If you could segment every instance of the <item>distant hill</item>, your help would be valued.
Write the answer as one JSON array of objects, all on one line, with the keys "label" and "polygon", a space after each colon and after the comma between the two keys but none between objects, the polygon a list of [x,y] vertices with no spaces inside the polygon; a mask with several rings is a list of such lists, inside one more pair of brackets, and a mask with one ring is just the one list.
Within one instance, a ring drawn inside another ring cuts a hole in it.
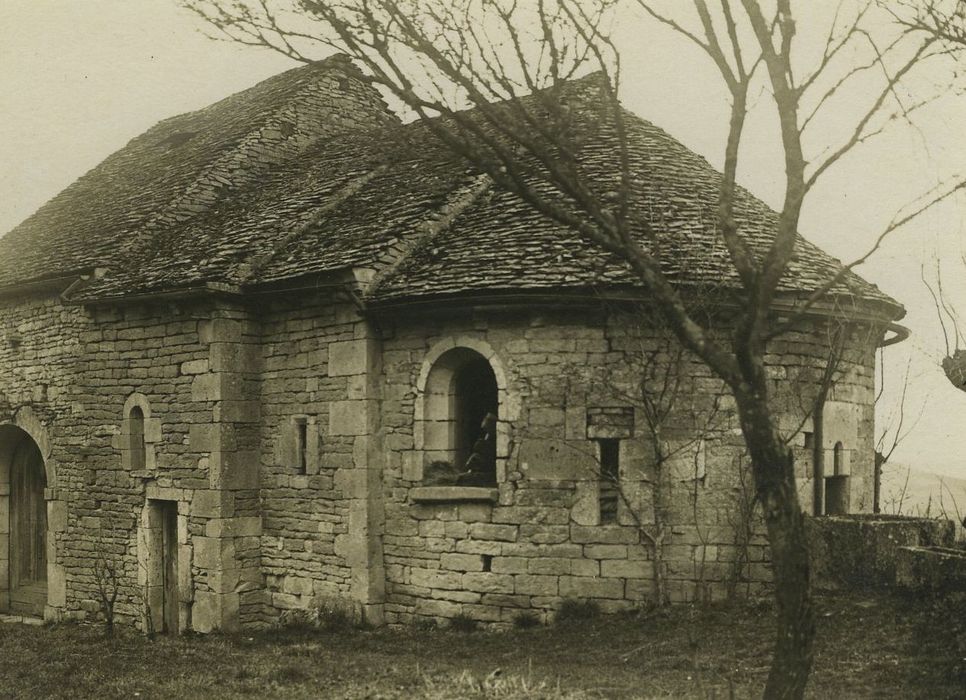
[{"label": "distant hill", "polygon": [[916,469],[903,464],[890,462],[884,465],[881,494],[881,512],[889,514],[915,515],[929,517],[946,517],[962,525],[962,521],[966,514],[966,479],[953,477]]}]

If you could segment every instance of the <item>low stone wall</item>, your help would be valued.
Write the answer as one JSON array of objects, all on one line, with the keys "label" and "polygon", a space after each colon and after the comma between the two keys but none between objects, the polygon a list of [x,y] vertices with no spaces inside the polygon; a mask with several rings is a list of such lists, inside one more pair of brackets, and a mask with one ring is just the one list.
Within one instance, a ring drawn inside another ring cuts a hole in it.
[{"label": "low stone wall", "polygon": [[933,591],[945,593],[952,592],[966,592],[966,548],[934,547],[899,547],[896,553],[896,584],[901,588]]},{"label": "low stone wall", "polygon": [[812,562],[813,586],[818,589],[858,588],[888,586],[895,584],[901,550],[912,547],[945,547],[953,544],[954,524],[948,521],[900,516],[876,515],[847,515],[806,519],[806,531]]}]

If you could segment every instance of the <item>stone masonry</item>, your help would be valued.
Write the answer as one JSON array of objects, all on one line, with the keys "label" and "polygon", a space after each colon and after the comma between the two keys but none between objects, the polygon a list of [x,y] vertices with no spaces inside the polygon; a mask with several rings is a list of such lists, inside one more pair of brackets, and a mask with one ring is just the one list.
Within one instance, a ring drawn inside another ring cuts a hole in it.
[{"label": "stone masonry", "polygon": [[[627,270],[527,206],[444,148],[423,123],[403,124],[343,56],[284,73],[203,110],[164,121],[113,155],[0,240],[0,612],[41,590],[34,614],[49,619],[97,619],[106,569],[116,573],[117,621],[160,632],[232,630],[270,625],[289,609],[337,608],[378,625],[467,617],[504,627],[523,611],[546,619],[567,599],[593,599],[610,612],[649,604],[658,572],[672,601],[758,595],[770,586],[770,567],[732,399],[706,367],[676,347]],[[801,508],[813,514],[867,513],[872,509],[874,352],[902,308],[865,281],[846,275],[829,298],[768,347],[772,409],[795,455]],[[713,169],[658,128],[629,114],[629,147],[639,186],[632,205],[650,211],[669,198],[667,256],[718,294],[728,276],[706,223],[717,196]],[[594,112],[599,85],[592,77],[568,83],[576,128],[587,130],[587,171],[608,178],[613,142]],[[792,305],[839,263],[803,243],[776,306]],[[38,503],[47,516],[32,521],[30,556],[46,573],[23,587],[11,565],[26,555],[10,524]],[[744,191],[737,210],[758,247],[775,214]],[[665,386],[676,398],[656,424],[646,402]],[[485,478],[460,486],[471,450]],[[726,303],[708,327],[723,338],[730,330]],[[18,495],[15,484],[29,461],[34,492]]]}]

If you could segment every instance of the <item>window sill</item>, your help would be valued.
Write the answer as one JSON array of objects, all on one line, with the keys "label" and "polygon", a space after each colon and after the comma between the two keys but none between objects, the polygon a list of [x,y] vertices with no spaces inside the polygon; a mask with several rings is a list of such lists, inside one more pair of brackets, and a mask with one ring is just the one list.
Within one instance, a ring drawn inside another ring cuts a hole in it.
[{"label": "window sill", "polygon": [[446,486],[415,487],[410,491],[411,500],[415,503],[483,502],[496,503],[499,495],[497,488],[493,487]]}]

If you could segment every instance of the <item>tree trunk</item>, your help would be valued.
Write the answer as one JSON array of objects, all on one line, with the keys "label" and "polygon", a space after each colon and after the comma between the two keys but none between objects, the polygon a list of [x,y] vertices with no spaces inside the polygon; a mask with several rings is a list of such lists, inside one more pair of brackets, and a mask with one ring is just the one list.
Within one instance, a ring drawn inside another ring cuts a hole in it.
[{"label": "tree trunk", "polygon": [[792,454],[780,437],[770,415],[764,391],[750,393],[736,392],[737,405],[752,463],[752,469],[769,536],[777,611],[777,637],[773,659],[764,695],[767,699],[803,697],[813,658],[814,619],[809,582],[809,558],[805,540],[804,521],[797,495]]},{"label": "tree trunk", "polygon": [[669,602],[669,597],[667,589],[667,582],[664,575],[664,542],[666,535],[662,524],[658,530],[653,543],[653,551],[652,568],[654,588],[654,600],[656,608],[664,608]]}]

